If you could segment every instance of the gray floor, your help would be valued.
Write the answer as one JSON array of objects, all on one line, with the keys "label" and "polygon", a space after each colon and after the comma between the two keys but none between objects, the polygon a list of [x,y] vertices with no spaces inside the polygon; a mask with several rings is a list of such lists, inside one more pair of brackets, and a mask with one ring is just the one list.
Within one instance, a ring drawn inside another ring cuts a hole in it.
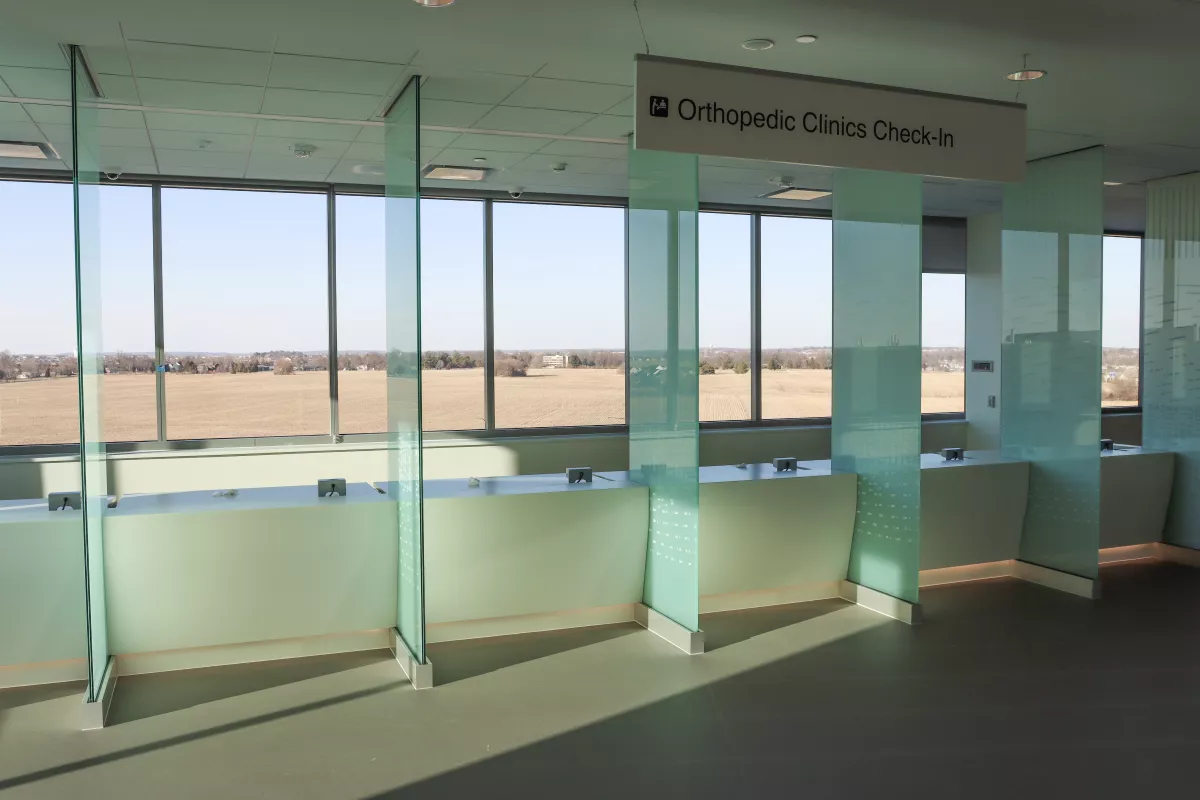
[{"label": "gray floor", "polygon": [[441,645],[430,649],[441,687],[420,694],[407,686],[386,654],[374,653],[122,679],[107,730],[81,734],[63,723],[79,702],[80,686],[0,691],[0,792],[5,800],[27,797],[140,798],[709,797],[990,798],[1199,796],[1195,754],[1200,751],[1200,571],[1168,564],[1134,563],[1103,570],[1103,600],[1092,602],[1007,579],[923,591],[926,625],[913,629],[836,601],[705,617],[711,652],[689,659],[640,629],[624,626]]}]

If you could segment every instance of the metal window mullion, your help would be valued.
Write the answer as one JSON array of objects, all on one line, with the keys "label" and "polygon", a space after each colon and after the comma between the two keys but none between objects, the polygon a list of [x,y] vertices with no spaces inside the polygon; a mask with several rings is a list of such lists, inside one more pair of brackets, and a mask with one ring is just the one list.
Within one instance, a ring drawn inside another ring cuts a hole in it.
[{"label": "metal window mullion", "polygon": [[627,428],[630,424],[630,383],[629,379],[631,363],[630,338],[630,248],[629,225],[629,208],[626,206],[624,216],[624,302],[624,337],[625,363],[622,371],[623,375],[625,406],[625,424]]},{"label": "metal window mullion", "polygon": [[164,446],[167,439],[166,376],[165,370],[166,366],[163,276],[163,252],[161,184],[156,183],[151,185],[152,199],[152,251],[154,335],[157,438],[159,444]]},{"label": "metal window mullion", "polygon": [[762,365],[761,328],[761,213],[755,212],[752,216],[750,252],[751,260],[751,355],[750,359],[751,385],[751,422],[759,422],[762,418]]},{"label": "metal window mullion", "polygon": [[339,407],[337,316],[336,239],[336,193],[331,185],[327,190],[327,292],[328,358],[330,413],[330,439],[333,444],[341,441]]},{"label": "metal window mullion", "polygon": [[496,429],[495,401],[495,355],[493,269],[494,265],[494,243],[493,228],[494,224],[493,203],[492,199],[485,199],[484,205],[484,360],[485,380],[484,384],[485,418],[485,430],[492,431]]}]

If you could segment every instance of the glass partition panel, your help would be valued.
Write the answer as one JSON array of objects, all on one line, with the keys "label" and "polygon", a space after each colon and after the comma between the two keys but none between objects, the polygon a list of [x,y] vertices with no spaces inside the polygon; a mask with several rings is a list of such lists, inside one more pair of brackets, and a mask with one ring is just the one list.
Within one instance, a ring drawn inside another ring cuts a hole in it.
[{"label": "glass partition panel", "polygon": [[1103,205],[1102,200],[1102,149],[1093,149],[1029,163],[1024,183],[1006,185],[1004,193],[1002,255],[1003,310],[1001,435],[1003,455],[1031,463],[1029,495],[1020,550],[1021,560],[1087,578],[1095,578],[1098,571],[1100,480],[1101,313]]},{"label": "glass partition panel", "polygon": [[1145,237],[1143,441],[1145,448],[1175,452],[1174,484],[1163,538],[1164,542],[1200,550],[1200,176],[1195,174],[1149,182],[1147,186],[1147,224]]},{"label": "glass partition panel", "polygon": [[761,320],[762,354],[762,414],[764,419],[820,418],[831,416],[832,371],[833,282],[832,223],[826,219],[788,217],[764,215],[761,220]]},{"label": "glass partition panel", "polygon": [[745,214],[715,213],[708,212],[699,214],[699,252],[700,417],[702,421],[730,421],[751,419],[751,280],[752,216]]},{"label": "glass partition panel", "polygon": [[697,233],[698,199],[698,158],[690,155],[631,149],[629,155],[628,271],[629,430],[630,466],[650,488],[650,521],[644,592],[644,604],[692,631],[699,630],[698,536],[699,392]]},{"label": "glass partition panel", "polygon": [[385,119],[386,188],[385,193],[385,268],[389,473],[389,491],[397,506],[399,552],[397,630],[418,663],[425,664],[422,462],[420,216],[419,186],[421,158],[420,153],[419,77],[412,78]]},{"label": "glass partition panel", "polygon": [[99,134],[97,120],[97,94],[77,48],[72,47],[73,178],[75,201],[75,271],[76,347],[78,362],[79,424],[81,447],[81,487],[88,645],[88,702],[98,701],[110,662],[108,644],[104,573],[104,516],[108,501],[102,391],[104,372],[104,353],[102,339],[102,296]]},{"label": "glass partition panel", "polygon": [[922,179],[918,176],[843,169],[834,175],[833,272],[833,374],[832,463],[835,470],[858,473],[858,502],[848,574],[848,580],[912,603],[917,603],[920,545],[921,267]]}]

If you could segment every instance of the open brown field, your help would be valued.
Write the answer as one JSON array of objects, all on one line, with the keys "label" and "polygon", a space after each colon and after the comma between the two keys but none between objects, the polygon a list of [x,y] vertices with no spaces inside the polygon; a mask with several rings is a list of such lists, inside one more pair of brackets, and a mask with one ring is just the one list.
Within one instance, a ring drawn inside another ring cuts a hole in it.
[{"label": "open brown field", "polygon": [[[288,376],[271,374],[167,375],[168,437],[178,439],[324,434],[329,431],[328,374],[309,371]],[[608,369],[533,370],[524,378],[496,378],[497,425],[511,428],[619,424],[624,422],[623,374]],[[0,445],[63,443],[77,439],[76,380],[65,378],[0,384]],[[425,425],[430,431],[483,428],[483,371],[471,369],[424,372]],[[104,376],[105,433],[110,442],[156,438],[154,376],[122,374]],[[823,370],[784,370],[763,372],[763,412],[767,418],[821,417],[830,415],[831,372]],[[341,431],[345,433],[381,432],[386,428],[386,379],[382,372],[340,372],[339,381]],[[701,419],[749,419],[750,376],[723,372],[701,377]],[[963,410],[963,374],[930,372],[923,375],[923,409],[926,413]]]}]

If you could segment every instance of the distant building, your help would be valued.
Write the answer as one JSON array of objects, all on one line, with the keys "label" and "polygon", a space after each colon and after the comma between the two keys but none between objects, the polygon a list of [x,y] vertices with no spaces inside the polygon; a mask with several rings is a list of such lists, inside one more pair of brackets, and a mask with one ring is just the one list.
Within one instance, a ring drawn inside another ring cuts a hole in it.
[{"label": "distant building", "polygon": [[568,364],[566,355],[562,354],[557,354],[553,355],[542,355],[542,366],[545,368],[565,368]]}]

